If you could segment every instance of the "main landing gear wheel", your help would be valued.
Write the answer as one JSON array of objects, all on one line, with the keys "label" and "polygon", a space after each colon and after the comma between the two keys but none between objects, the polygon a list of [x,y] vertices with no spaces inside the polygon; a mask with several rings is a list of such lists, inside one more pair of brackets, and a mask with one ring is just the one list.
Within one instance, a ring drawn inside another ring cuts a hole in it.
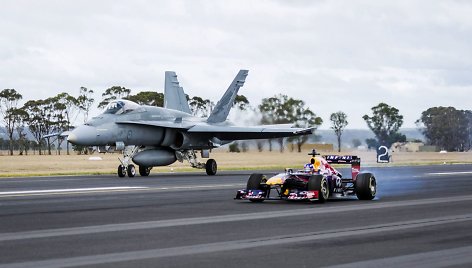
[{"label": "main landing gear wheel", "polygon": [[152,167],[139,166],[139,174],[142,176],[149,176],[150,174],[150,170],[151,172]]},{"label": "main landing gear wheel", "polygon": [[118,168],[117,172],[119,177],[121,177],[121,178],[126,176],[127,170],[125,166],[123,165],[119,165]]},{"label": "main landing gear wheel", "polygon": [[215,160],[214,159],[210,159],[206,162],[205,166],[207,175],[215,175],[217,172],[217,164]]},{"label": "main landing gear wheel", "polygon": [[130,164],[127,168],[127,171],[128,177],[133,178],[131,177],[135,177],[136,173],[136,171],[135,166],[131,164],[131,166]]}]

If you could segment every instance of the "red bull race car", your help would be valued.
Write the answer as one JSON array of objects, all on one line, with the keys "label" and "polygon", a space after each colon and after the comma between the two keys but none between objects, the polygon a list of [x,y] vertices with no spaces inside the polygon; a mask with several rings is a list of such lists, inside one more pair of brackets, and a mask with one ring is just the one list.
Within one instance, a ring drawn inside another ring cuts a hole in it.
[{"label": "red bull race car", "polygon": [[[360,168],[361,158],[351,155],[329,155],[319,156],[313,149],[311,161],[302,170],[286,169],[284,173],[278,174],[269,178],[262,174],[251,174],[248,180],[246,189],[238,190],[235,199],[249,200],[253,202],[261,202],[265,200],[302,200],[315,202],[323,202],[333,197],[356,195],[359,200],[371,200],[375,198],[377,188],[375,176],[371,173],[361,173]],[[344,178],[343,175],[332,166],[334,164],[351,164],[351,178]]]}]

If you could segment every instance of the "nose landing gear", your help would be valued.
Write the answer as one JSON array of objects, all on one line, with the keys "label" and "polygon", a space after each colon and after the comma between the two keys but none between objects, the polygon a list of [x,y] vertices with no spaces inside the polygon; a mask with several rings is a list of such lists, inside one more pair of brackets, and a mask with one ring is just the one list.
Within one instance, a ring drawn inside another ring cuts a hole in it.
[{"label": "nose landing gear", "polygon": [[131,162],[132,157],[138,152],[139,148],[138,146],[127,146],[123,151],[123,159],[119,158],[119,159],[121,163],[118,167],[118,168],[117,172],[119,177],[124,177],[127,175],[131,178],[136,176],[136,169],[134,165]]}]

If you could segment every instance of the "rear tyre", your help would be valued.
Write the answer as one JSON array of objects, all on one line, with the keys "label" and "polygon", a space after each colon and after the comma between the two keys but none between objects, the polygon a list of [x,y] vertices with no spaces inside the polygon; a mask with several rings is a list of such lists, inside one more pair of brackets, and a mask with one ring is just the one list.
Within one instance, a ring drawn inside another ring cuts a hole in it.
[{"label": "rear tyre", "polygon": [[[247,182],[247,186],[246,189],[247,191],[252,190],[261,190],[261,186],[260,185],[263,179],[263,174],[259,174],[255,173],[256,174],[251,174]],[[261,199],[248,199],[252,202],[262,202],[265,200]]]},{"label": "rear tyre", "polygon": [[142,176],[149,176],[150,174],[150,170],[151,172],[152,167],[139,166],[139,174]]},{"label": "rear tyre", "polygon": [[209,175],[211,176],[216,174],[217,172],[217,164],[215,160],[214,159],[210,159],[206,162],[205,166],[207,175]]},{"label": "rear tyre", "polygon": [[309,178],[309,180],[307,186],[307,190],[310,191],[318,191],[318,202],[322,203],[326,201],[329,197],[329,187],[327,179],[324,176],[320,175],[314,175]]},{"label": "rear tyre", "polygon": [[123,165],[119,165],[117,171],[119,177],[121,178],[126,176],[126,167]]},{"label": "rear tyre", "polygon": [[131,166],[130,164],[127,168],[127,171],[128,177],[133,178],[131,177],[135,177],[136,173],[136,171],[135,166],[131,164]]},{"label": "rear tyre", "polygon": [[371,173],[361,173],[357,175],[356,180],[355,186],[356,194],[359,200],[371,200],[375,198],[376,192],[376,180],[373,174]]}]

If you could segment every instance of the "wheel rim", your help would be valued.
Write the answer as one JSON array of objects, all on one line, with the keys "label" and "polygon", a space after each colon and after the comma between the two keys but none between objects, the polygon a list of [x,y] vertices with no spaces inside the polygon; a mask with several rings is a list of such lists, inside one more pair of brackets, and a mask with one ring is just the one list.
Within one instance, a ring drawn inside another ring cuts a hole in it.
[{"label": "wheel rim", "polygon": [[375,178],[371,177],[369,181],[369,188],[372,196],[375,196],[376,192],[376,183]]},{"label": "wheel rim", "polygon": [[211,168],[214,174],[215,172],[216,174],[217,167],[216,162],[213,162],[211,166]]},{"label": "wheel rim", "polygon": [[326,179],[323,179],[321,185],[321,193],[324,199],[327,199],[329,194],[329,192]]}]

